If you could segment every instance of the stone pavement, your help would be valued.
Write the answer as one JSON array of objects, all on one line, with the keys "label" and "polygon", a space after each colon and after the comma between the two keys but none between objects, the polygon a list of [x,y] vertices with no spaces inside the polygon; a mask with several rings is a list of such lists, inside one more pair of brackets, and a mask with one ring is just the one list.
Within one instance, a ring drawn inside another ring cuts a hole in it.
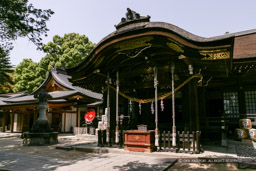
[{"label": "stone pavement", "polygon": [[[231,141],[228,148],[212,146],[204,146],[205,152],[201,154],[189,154],[165,152],[142,153],[138,152],[129,152],[116,148],[101,148],[97,147],[94,137],[85,137],[59,134],[59,144],[47,146],[21,146],[22,139],[15,137],[5,138],[0,134],[0,159],[0,170],[72,170],[78,171],[81,170],[97,170],[101,171],[110,170],[164,170],[169,167],[169,170],[186,170],[184,169],[193,170],[240,170],[237,168],[246,168],[250,170],[247,166],[241,167],[235,162],[239,159],[245,159],[245,161],[256,162],[256,161],[247,159],[256,159],[254,156],[238,156],[237,151],[237,147],[239,147],[239,143]],[[239,149],[240,150],[253,150],[249,145],[245,148]],[[65,148],[69,147],[68,151],[66,150],[59,150],[55,148]],[[217,159],[219,161],[211,162],[212,159]],[[250,154],[254,154],[252,151]]]},{"label": "stone pavement", "polygon": [[[169,166],[174,163],[175,159],[173,159],[166,157],[148,156],[132,154],[103,153],[92,153],[76,151],[75,150],[67,151],[55,149],[56,145],[46,146],[21,146],[22,139],[15,137],[10,138],[4,138],[0,139],[0,170],[11,170],[18,171],[23,170],[64,170],[62,171],[71,170],[75,170],[76,171],[83,170],[87,171],[92,170],[105,170],[163,170]],[[81,144],[92,143],[92,139],[86,140],[72,136],[66,136],[60,135],[59,142],[58,146],[66,146],[75,145],[79,142]]]},{"label": "stone pavement", "polygon": [[5,138],[16,137],[20,137],[21,135],[21,133],[9,133],[7,132],[3,133],[5,132],[0,132],[0,138]]},{"label": "stone pavement", "polygon": [[117,170],[163,170],[175,161],[173,159],[157,157],[142,156],[122,154],[114,154],[110,153],[100,154],[92,154],[85,157],[74,160],[68,160],[58,159],[50,157],[22,154],[18,153],[0,152],[0,168],[4,170],[14,170],[21,171],[25,170],[29,171],[36,170],[55,170],[60,171],[75,170],[77,171],[82,170],[86,170],[90,171],[91,170],[99,171],[104,170],[104,171]]},{"label": "stone pavement", "polygon": [[40,156],[31,155],[18,153],[12,152],[0,152],[0,168],[4,170],[12,170],[23,171],[28,170],[26,171],[39,170],[53,170],[56,168],[69,163],[68,161],[55,159],[55,158]]}]

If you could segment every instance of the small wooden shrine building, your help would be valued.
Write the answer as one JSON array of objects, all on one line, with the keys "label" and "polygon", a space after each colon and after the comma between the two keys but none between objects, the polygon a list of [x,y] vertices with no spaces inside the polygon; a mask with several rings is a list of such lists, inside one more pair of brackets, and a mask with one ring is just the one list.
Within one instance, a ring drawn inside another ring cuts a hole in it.
[{"label": "small wooden shrine building", "polygon": [[0,96],[1,123],[2,131],[5,132],[7,128],[10,132],[21,131],[28,131],[33,125],[37,119],[38,115],[38,111],[37,107],[38,103],[38,99],[33,96],[40,92],[42,88],[45,88],[48,93],[52,96],[52,99],[48,100],[49,108],[47,112],[47,117],[54,131],[65,132],[71,132],[74,127],[78,127],[82,126],[85,122],[83,117],[85,113],[88,109],[94,109],[96,113],[96,116],[100,117],[102,114],[102,94],[93,92],[76,86],[72,86],[68,79],[70,78],[65,71],[57,68],[53,68],[49,73],[47,78],[35,91],[30,94],[24,92],[11,94],[4,94]]},{"label": "small wooden shrine building", "polygon": [[108,129],[118,129],[120,120],[120,116],[126,116],[130,118],[130,122],[126,125],[126,129],[137,129],[137,125],[142,124],[147,125],[147,129],[156,130],[176,130],[200,130],[203,136],[205,134],[215,133],[220,136],[221,128],[222,124],[221,120],[225,120],[226,124],[231,132],[238,126],[238,119],[248,117],[255,118],[256,110],[256,79],[255,75],[256,63],[256,29],[242,32],[218,36],[209,38],[205,38],[194,35],[174,25],[162,22],[150,22],[150,16],[143,16],[129,9],[126,15],[116,27],[117,30],[103,38],[86,58],[77,66],[66,71],[72,77],[70,80],[74,86],[78,86],[99,93],[104,93],[104,99],[103,106],[108,109]]}]

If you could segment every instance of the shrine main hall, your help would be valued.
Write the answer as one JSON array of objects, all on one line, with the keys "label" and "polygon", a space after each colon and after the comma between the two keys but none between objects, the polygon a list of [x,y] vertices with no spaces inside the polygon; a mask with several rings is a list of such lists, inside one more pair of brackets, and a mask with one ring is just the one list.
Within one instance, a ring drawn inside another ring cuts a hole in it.
[{"label": "shrine main hall", "polygon": [[126,117],[130,121],[122,126],[124,130],[137,129],[137,125],[146,125],[148,130],[155,130],[156,138],[159,131],[165,130],[173,132],[180,131],[201,131],[201,135],[217,135],[212,137],[221,139],[221,131],[224,121],[227,136],[234,137],[234,130],[239,127],[239,118],[250,118],[254,127],[256,126],[255,119],[256,115],[256,71],[256,29],[206,38],[195,35],[174,25],[162,22],[150,22],[150,16],[142,16],[128,8],[125,17],[121,18],[121,22],[115,25],[116,30],[102,39],[85,59],[78,66],[68,69],[67,73],[73,78],[69,79],[74,85],[99,93],[103,93],[103,104],[106,116],[106,130],[120,130],[121,123]]}]

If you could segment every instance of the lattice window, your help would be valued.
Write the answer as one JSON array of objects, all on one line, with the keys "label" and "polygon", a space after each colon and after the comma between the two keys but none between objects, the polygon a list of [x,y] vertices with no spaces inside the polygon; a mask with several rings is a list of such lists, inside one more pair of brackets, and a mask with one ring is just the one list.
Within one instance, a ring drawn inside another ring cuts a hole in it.
[{"label": "lattice window", "polygon": [[238,93],[236,92],[227,92],[223,94],[224,102],[224,112],[226,117],[233,118],[239,118],[239,110],[238,97]]},{"label": "lattice window", "polygon": [[[256,91],[246,91],[245,94],[246,111],[246,114],[256,114]],[[247,115],[247,117],[255,117],[255,115]]]}]

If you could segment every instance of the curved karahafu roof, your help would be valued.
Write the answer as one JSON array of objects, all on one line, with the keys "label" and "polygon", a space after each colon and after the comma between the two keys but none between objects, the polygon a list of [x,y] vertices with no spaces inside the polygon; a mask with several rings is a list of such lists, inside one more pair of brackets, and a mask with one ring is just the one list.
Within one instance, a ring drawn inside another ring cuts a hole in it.
[{"label": "curved karahafu roof", "polygon": [[[175,66],[175,73],[180,77],[180,81],[184,80],[192,74],[201,73],[205,78],[216,77],[227,77],[232,69],[233,46],[235,37],[249,34],[256,33],[256,29],[248,31],[207,38],[200,37],[190,33],[174,25],[162,22],[149,22],[150,16],[142,17],[137,13],[128,9],[126,14],[126,18],[122,18],[120,23],[116,27],[117,30],[102,39],[87,57],[77,66],[67,70],[68,74],[72,76],[71,82],[75,85],[98,92],[101,92],[106,86],[105,82],[108,72],[112,79],[116,79],[116,71],[118,71],[120,76],[120,88],[128,92],[132,89],[149,88],[153,87],[152,81],[153,79],[153,67],[157,67],[159,72],[159,82],[162,87],[170,86],[170,67],[174,62]],[[193,72],[191,73],[188,68],[192,68]]]}]

